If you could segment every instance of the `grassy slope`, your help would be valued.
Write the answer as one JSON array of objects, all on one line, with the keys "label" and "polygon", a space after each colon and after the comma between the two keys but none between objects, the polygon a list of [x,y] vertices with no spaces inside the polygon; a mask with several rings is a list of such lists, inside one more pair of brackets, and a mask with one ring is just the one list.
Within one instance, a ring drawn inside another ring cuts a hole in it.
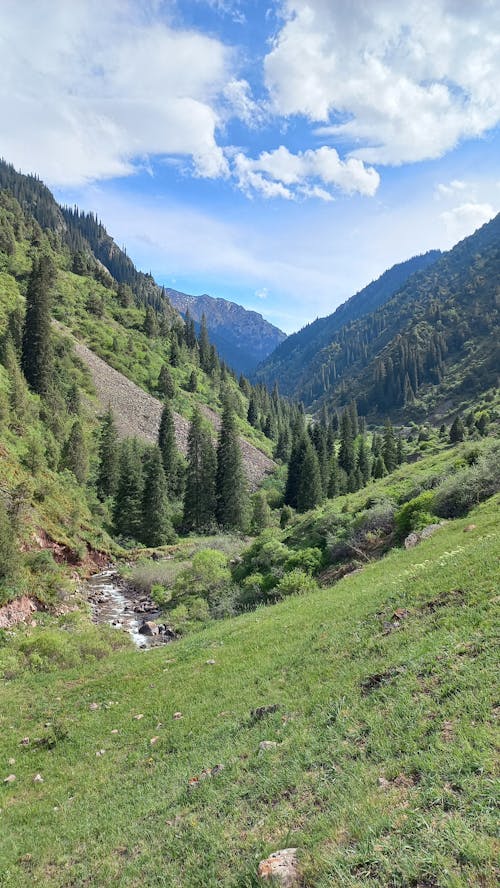
[{"label": "grassy slope", "polygon": [[[493,886],[493,735],[494,669],[492,613],[498,582],[498,496],[461,520],[450,523],[413,551],[397,550],[330,589],[224,622],[162,650],[114,655],[96,673],[95,666],[14,681],[5,687],[0,727],[2,776],[14,772],[17,782],[2,787],[0,866],[4,885],[98,886],[252,886],[259,858],[276,848],[297,845],[308,886]],[[226,770],[189,792],[187,778],[222,761]],[[399,630],[384,635],[383,624],[398,606],[411,611]],[[280,711],[254,724],[249,716],[251,707],[279,702]],[[57,736],[53,749],[19,746],[22,737]],[[275,751],[258,754],[258,743],[265,739],[279,742]],[[363,681],[386,674],[377,687],[363,690]],[[35,773],[42,773],[44,784],[32,783]],[[468,534],[463,528],[472,521],[478,526]],[[88,708],[93,700],[103,705],[95,712]]]}]

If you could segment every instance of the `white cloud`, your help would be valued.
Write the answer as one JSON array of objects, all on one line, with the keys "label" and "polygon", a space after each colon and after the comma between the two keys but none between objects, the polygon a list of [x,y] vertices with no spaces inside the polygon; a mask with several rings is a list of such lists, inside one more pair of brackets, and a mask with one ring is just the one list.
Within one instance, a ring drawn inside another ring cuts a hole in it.
[{"label": "white cloud", "polygon": [[262,124],[265,118],[264,109],[253,99],[250,85],[245,79],[233,79],[228,82],[224,88],[223,94],[228,104],[230,112],[235,116],[242,120],[249,128],[253,129]]},{"label": "white cloud", "polygon": [[495,216],[496,212],[492,205],[488,203],[483,203],[467,202],[442,213],[440,218],[443,220],[449,239],[451,245],[472,233],[478,228],[490,220]]},{"label": "white cloud", "polygon": [[468,185],[466,182],[455,179],[448,183],[440,183],[437,185],[435,193],[437,198],[448,198],[456,195],[457,192],[462,192],[467,189]]},{"label": "white cloud", "polygon": [[279,196],[291,200],[298,194],[308,197],[315,197],[327,201],[333,200],[333,195],[322,186],[335,187],[347,193],[357,192],[364,195],[372,196],[377,190],[380,179],[375,169],[366,166],[355,157],[343,162],[334,148],[324,146],[318,149],[293,154],[283,145],[276,150],[261,153],[257,159],[252,159],[241,153],[234,158],[234,171],[242,190],[249,192],[256,191],[267,197]]},{"label": "white cloud", "polygon": [[268,298],[269,292],[267,287],[263,287],[256,290],[255,291],[255,295],[258,299],[262,300],[266,300]]},{"label": "white cloud", "polygon": [[397,164],[442,156],[464,138],[479,136],[500,122],[500,5],[492,0],[476,0],[473,4],[458,0],[378,0],[374,2],[343,3],[330,0],[285,0],[285,21],[265,59],[265,75],[274,110],[279,115],[305,115],[311,122],[323,124],[317,133],[350,142],[352,156],[371,163]]},{"label": "white cloud", "polygon": [[91,0],[29,0],[21,5],[15,0],[5,0],[0,5],[0,49],[2,57],[0,80],[0,107],[3,121],[9,121],[0,134],[0,153],[25,170],[34,170],[51,184],[76,184],[90,180],[131,174],[135,162],[150,155],[179,155],[192,158],[195,174],[209,178],[228,175],[227,162],[215,136],[218,119],[215,100],[227,80],[231,62],[229,50],[217,40],[193,31],[175,29],[154,15],[158,4]]}]

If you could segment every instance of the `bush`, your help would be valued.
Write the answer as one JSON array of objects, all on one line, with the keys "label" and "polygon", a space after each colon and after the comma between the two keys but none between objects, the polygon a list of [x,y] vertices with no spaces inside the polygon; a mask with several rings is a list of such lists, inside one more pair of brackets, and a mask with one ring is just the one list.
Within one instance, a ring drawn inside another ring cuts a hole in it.
[{"label": "bush", "polygon": [[322,565],[323,555],[321,549],[314,547],[309,547],[304,549],[293,552],[286,562],[285,569],[291,571],[296,568],[299,568],[309,575],[317,573]]},{"label": "bush", "polygon": [[424,491],[415,498],[404,504],[396,514],[395,521],[397,533],[400,538],[406,537],[412,531],[420,530],[427,525],[433,523],[434,519],[432,513],[435,495],[432,491]]},{"label": "bush", "polygon": [[475,464],[458,471],[444,481],[436,491],[434,499],[434,511],[439,517],[446,518],[463,517],[475,505],[490,497],[500,490],[500,445],[496,446],[481,456]]},{"label": "bush", "polygon": [[305,594],[317,591],[319,587],[314,579],[302,570],[297,568],[286,574],[276,587],[274,591],[274,598],[281,599],[294,594]]},{"label": "bush", "polygon": [[203,614],[206,613],[215,618],[230,612],[236,592],[226,556],[222,553],[211,549],[204,549],[196,553],[193,558],[192,563],[183,569],[176,579],[172,589],[172,606],[183,604],[187,607],[187,620],[196,620],[205,619],[204,615],[195,614],[194,610],[199,610],[198,602],[204,602]]}]

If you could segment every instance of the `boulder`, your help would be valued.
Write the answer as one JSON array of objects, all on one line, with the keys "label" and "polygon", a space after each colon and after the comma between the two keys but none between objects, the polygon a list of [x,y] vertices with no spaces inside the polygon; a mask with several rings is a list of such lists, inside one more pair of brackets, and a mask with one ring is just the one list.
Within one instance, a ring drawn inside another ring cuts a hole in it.
[{"label": "boulder", "polygon": [[404,546],[407,550],[413,548],[423,540],[430,538],[434,533],[442,527],[442,523],[435,523],[425,527],[420,531],[411,533],[404,539]]},{"label": "boulder", "polygon": [[274,883],[284,888],[298,888],[300,881],[298,869],[297,848],[288,848],[274,852],[267,858],[259,863],[258,872],[259,878],[263,880],[274,880]]},{"label": "boulder", "polygon": [[137,631],[141,634],[151,637],[159,635],[159,628],[157,624],[152,621],[143,621],[143,622]]}]

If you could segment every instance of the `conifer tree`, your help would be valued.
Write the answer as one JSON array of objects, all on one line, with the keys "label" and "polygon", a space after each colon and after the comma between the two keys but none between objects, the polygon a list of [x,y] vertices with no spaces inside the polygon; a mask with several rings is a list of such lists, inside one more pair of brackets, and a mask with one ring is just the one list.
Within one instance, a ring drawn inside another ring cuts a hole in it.
[{"label": "conifer tree", "polygon": [[188,307],[185,314],[185,328],[184,332],[185,340],[187,347],[191,350],[196,349],[197,342],[194,322],[192,318]]},{"label": "conifer tree", "polygon": [[119,469],[119,458],[118,435],[113,413],[110,406],[109,406],[102,423],[98,452],[98,471],[96,484],[99,496],[103,499],[109,496],[114,496],[117,489]]},{"label": "conifer tree", "polygon": [[165,398],[171,400],[175,394],[175,385],[168,365],[164,362],[160,371],[158,379],[157,388],[161,395]]},{"label": "conifer tree", "polygon": [[328,498],[336,498],[341,492],[339,468],[337,457],[333,451],[330,461],[330,469],[328,489]]},{"label": "conifer tree", "polygon": [[158,435],[158,443],[160,450],[169,494],[173,491],[177,471],[178,455],[173,414],[170,404],[167,399],[164,406],[161,417]]},{"label": "conifer tree", "polygon": [[385,466],[388,472],[392,472],[396,468],[397,462],[397,449],[396,440],[390,419],[387,419],[385,424],[383,436],[382,454]]},{"label": "conifer tree", "polygon": [[255,428],[257,427],[258,423],[259,414],[256,402],[255,396],[253,393],[250,397],[248,409],[247,414],[247,420],[249,424]]},{"label": "conifer tree", "polygon": [[142,500],[142,542],[149,547],[155,547],[164,545],[173,541],[174,535],[168,512],[167,485],[159,448],[156,446],[151,449],[147,462],[143,495]]},{"label": "conifer tree", "polygon": [[175,368],[179,367],[180,363],[180,349],[177,335],[174,329],[171,334],[170,351],[170,365]]},{"label": "conifer tree", "polygon": [[200,365],[203,370],[208,373],[210,372],[212,363],[211,358],[211,348],[208,333],[206,318],[205,314],[203,312],[202,316],[199,336],[198,340]]},{"label": "conifer tree", "polygon": [[304,512],[313,508],[320,503],[323,497],[323,490],[320,467],[316,452],[308,438],[304,441],[306,445],[303,451],[299,475],[299,480],[297,494],[297,511]]},{"label": "conifer tree", "polygon": [[386,467],[383,458],[380,453],[374,460],[372,466],[372,478],[378,479],[384,477],[387,473]]},{"label": "conifer tree", "polygon": [[83,484],[86,479],[88,471],[88,453],[81,423],[77,418],[73,424],[69,435],[63,447],[61,455],[61,466],[73,472],[79,484]]},{"label": "conifer tree", "polygon": [[192,392],[197,392],[198,382],[196,371],[193,369],[190,374],[190,376],[187,385],[187,391]]},{"label": "conifer tree", "polygon": [[119,466],[119,477],[114,507],[114,523],[117,534],[126,538],[140,540],[142,533],[142,519],[143,475],[140,451],[136,440],[126,439],[121,447]]},{"label": "conifer tree", "polygon": [[186,529],[200,532],[209,530],[214,526],[216,505],[215,488],[216,459],[210,433],[204,424],[201,412],[196,407],[193,413],[188,436],[188,448],[183,522]]},{"label": "conifer tree", "polygon": [[14,579],[17,571],[19,562],[14,532],[10,517],[5,506],[4,500],[0,496],[0,600],[2,600],[1,590],[4,585]]},{"label": "conifer tree", "polygon": [[147,306],[145,316],[143,328],[144,332],[148,338],[154,338],[158,337],[159,333],[159,328],[158,319],[155,311],[151,306]]},{"label": "conifer tree", "polygon": [[355,458],[354,439],[351,416],[349,410],[345,410],[342,415],[340,423],[340,444],[338,456],[339,466],[346,472],[348,476],[355,470]]},{"label": "conifer tree", "polygon": [[229,529],[243,529],[245,522],[246,500],[247,496],[245,479],[234,411],[230,402],[226,399],[223,411],[218,441],[217,456],[216,488],[217,506],[216,512],[218,523],[223,527]]},{"label": "conifer tree", "polygon": [[357,469],[359,470],[361,482],[359,486],[365,486],[368,482],[371,476],[371,464],[366,444],[365,438],[361,437],[359,444],[357,458]]},{"label": "conifer tree", "polygon": [[257,534],[269,526],[271,516],[271,512],[266,495],[263,491],[258,491],[253,498],[253,503],[251,523],[251,529],[253,533]]},{"label": "conifer tree", "polygon": [[22,345],[22,370],[31,389],[42,396],[46,396],[50,390],[52,378],[51,313],[51,289],[54,277],[54,266],[49,256],[42,254],[34,259],[32,270],[28,283],[26,298],[26,311]]},{"label": "conifer tree", "polygon": [[464,425],[459,415],[457,415],[454,420],[450,429],[449,435],[449,439],[450,443],[458,443],[463,441],[465,436],[465,430]]},{"label": "conifer tree", "polygon": [[404,453],[403,440],[401,435],[399,435],[397,441],[397,454],[396,452],[397,465],[401,465],[404,460]]}]

